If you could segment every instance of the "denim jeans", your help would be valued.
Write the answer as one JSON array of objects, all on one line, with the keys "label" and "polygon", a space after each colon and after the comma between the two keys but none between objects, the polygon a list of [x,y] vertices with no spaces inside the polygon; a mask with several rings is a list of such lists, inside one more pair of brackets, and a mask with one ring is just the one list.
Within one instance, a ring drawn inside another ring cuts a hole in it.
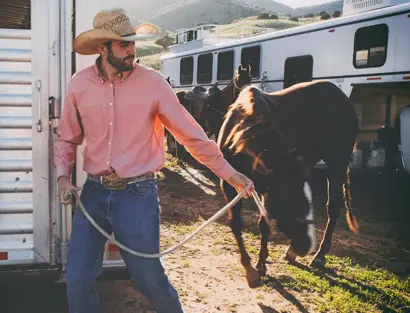
[{"label": "denim jeans", "polygon": [[[146,253],[159,253],[159,246],[160,210],[156,180],[149,180],[131,184],[124,190],[112,190],[104,189],[102,185],[88,179],[85,183],[81,195],[81,199],[87,211],[96,222],[108,233],[114,233],[116,239],[126,246],[139,252]],[[104,246],[107,239],[93,227],[78,208],[74,215],[71,239],[69,245],[67,271],[67,291],[70,313],[100,313],[99,297],[95,288],[95,282],[102,269]],[[135,282],[138,289],[150,302],[157,313],[183,313],[177,292],[168,280],[160,260],[156,258],[151,259],[138,257],[120,249],[122,257],[132,278]]]}]

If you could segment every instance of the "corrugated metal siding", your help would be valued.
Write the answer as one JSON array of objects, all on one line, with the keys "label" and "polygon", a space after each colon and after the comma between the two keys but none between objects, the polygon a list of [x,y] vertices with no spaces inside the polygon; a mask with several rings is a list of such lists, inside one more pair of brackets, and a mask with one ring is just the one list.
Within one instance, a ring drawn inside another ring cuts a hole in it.
[{"label": "corrugated metal siding", "polygon": [[31,29],[31,15],[30,4],[31,0],[0,0],[0,28],[15,29]]},{"label": "corrugated metal siding", "polygon": [[[32,178],[32,104],[31,69],[31,31],[19,29],[0,29],[0,252],[8,251],[8,262],[17,260],[26,261],[33,258],[33,214],[32,191],[33,187]],[[18,3],[24,1],[12,1]]]}]

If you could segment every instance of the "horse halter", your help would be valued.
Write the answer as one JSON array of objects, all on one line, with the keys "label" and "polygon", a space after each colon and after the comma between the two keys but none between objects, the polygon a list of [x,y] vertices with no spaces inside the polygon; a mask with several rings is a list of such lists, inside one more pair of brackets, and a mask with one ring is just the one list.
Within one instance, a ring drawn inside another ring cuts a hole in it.
[{"label": "horse halter", "polygon": [[[237,77],[235,77],[232,81],[233,87],[234,85],[233,92],[233,97],[235,100],[240,93],[246,86],[250,84],[251,83],[247,84],[246,84],[241,87],[238,86],[237,81]],[[237,90],[237,94],[236,96],[236,92]]]}]

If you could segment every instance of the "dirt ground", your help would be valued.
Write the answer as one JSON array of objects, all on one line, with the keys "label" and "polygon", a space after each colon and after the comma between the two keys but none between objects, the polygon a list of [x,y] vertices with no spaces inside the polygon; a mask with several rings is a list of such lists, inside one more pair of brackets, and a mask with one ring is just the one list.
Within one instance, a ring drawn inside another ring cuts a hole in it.
[{"label": "dirt ground", "polygon": [[[167,274],[179,293],[186,313],[209,312],[267,313],[320,312],[410,312],[410,248],[409,237],[404,238],[399,224],[382,216],[358,214],[361,231],[357,236],[348,230],[343,214],[339,220],[326,270],[319,271],[306,268],[311,256],[299,259],[300,266],[289,265],[281,259],[287,245],[287,239],[280,234],[272,235],[269,243],[268,274],[259,288],[251,289],[247,285],[234,238],[227,225],[225,216],[205,229],[200,235],[179,250],[163,259]],[[162,208],[162,250],[178,242],[225,205],[219,189],[216,176],[202,169],[195,169],[174,163],[164,170],[160,186],[160,197]],[[68,312],[64,285],[58,285],[14,290],[2,290],[1,297],[2,312],[59,313]],[[153,312],[150,305],[138,292],[131,281],[105,281],[98,283],[103,313],[144,313]],[[258,212],[254,203],[247,199],[243,215],[245,230],[243,235],[252,260],[256,263],[259,246],[259,233],[257,229]],[[325,211],[323,198],[317,197],[316,209],[319,222],[316,226],[317,237],[321,240],[325,226]]]}]

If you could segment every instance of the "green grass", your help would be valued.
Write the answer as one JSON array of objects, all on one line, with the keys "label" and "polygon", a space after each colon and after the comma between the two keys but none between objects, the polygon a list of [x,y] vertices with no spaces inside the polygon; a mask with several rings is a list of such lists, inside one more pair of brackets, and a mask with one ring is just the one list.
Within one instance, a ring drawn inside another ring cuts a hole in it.
[{"label": "green grass", "polygon": [[355,312],[361,313],[376,312],[393,312],[402,313],[409,312],[410,308],[410,277],[405,278],[401,278],[385,270],[377,269],[374,270],[354,263],[350,258],[340,258],[333,256],[328,256],[327,269],[323,272],[313,269],[307,270],[289,265],[286,267],[286,271],[289,276],[284,276],[279,280],[282,285],[298,292],[303,291],[313,292],[317,294],[315,301],[319,312],[333,311],[342,313]]},{"label": "green grass", "polygon": [[[264,292],[272,292],[272,288],[277,287],[276,282],[288,289],[306,294],[306,290],[313,295],[309,300],[317,307],[315,312],[362,313],[373,313],[386,312],[405,313],[410,312],[410,276],[402,278],[384,269],[374,269],[355,263],[351,258],[328,255],[326,269],[320,270],[298,267],[283,263],[279,266],[284,275],[277,274],[273,276],[280,277],[278,281],[269,275],[263,278],[264,283],[260,290],[262,292],[258,298],[261,298]],[[254,261],[256,261],[260,246],[260,236],[244,230],[243,237],[248,252]],[[236,245],[232,235],[218,231],[213,241],[216,245]],[[270,261],[279,262],[283,251],[274,250],[270,242],[269,247]],[[242,267],[238,265],[236,272],[243,272]],[[310,261],[307,257],[304,261]]]},{"label": "green grass", "polygon": [[139,58],[156,54],[158,54],[164,51],[163,47],[160,46],[151,41],[144,41],[142,42],[137,42],[135,48],[136,46],[136,53],[138,58]]}]

